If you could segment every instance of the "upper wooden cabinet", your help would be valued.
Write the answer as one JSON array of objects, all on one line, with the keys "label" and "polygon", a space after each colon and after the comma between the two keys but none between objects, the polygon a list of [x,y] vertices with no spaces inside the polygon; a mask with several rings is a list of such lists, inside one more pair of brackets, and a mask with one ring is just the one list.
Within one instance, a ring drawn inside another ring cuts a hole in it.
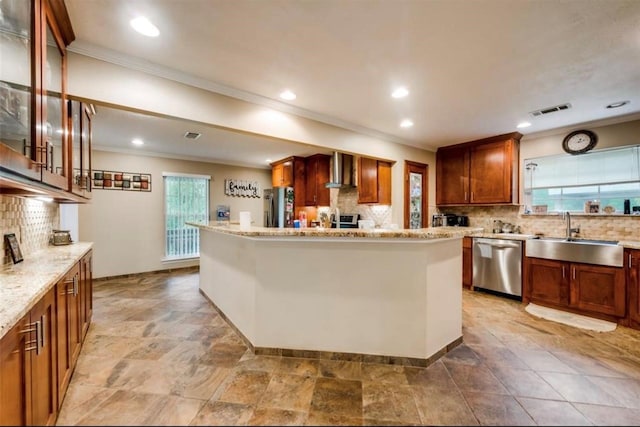
[{"label": "upper wooden cabinet", "polygon": [[273,187],[293,187],[294,191],[294,213],[296,219],[300,210],[304,208],[305,204],[305,189],[306,185],[305,178],[305,157],[291,156],[272,163],[272,183]]},{"label": "upper wooden cabinet", "polygon": [[439,148],[436,154],[436,205],[460,205],[475,204],[479,205],[512,204],[518,204],[518,186],[519,142],[522,135],[516,132],[485,139]]},{"label": "upper wooden cabinet", "polygon": [[66,48],[75,38],[64,2],[60,0],[5,0],[0,3],[0,55],[3,62],[12,65],[0,67],[0,160],[0,170],[1,174],[0,191],[7,193],[25,192],[48,193],[57,198],[78,201],[70,192],[69,179],[72,173],[69,158],[68,126],[66,102],[66,72],[67,52]]},{"label": "upper wooden cabinet", "polygon": [[391,169],[392,165],[390,162],[364,157],[359,157],[357,170],[358,172],[358,203],[363,204],[367,203],[391,205]]},{"label": "upper wooden cabinet", "polygon": [[293,156],[271,163],[272,169],[272,183],[273,187],[290,187],[294,186],[294,180],[295,168],[300,166],[304,167],[304,158]]},{"label": "upper wooden cabinet", "polygon": [[331,156],[323,154],[316,154],[305,158],[305,179],[306,183],[305,190],[305,206],[329,206],[330,202],[330,189],[325,187],[330,178],[330,164]]},{"label": "upper wooden cabinet", "polygon": [[69,185],[73,193],[88,199],[91,197],[92,184],[91,175],[91,153],[92,121],[95,111],[93,105],[75,100],[70,100],[67,107],[68,111],[69,123],[70,158],[71,162],[71,173],[69,177]]}]

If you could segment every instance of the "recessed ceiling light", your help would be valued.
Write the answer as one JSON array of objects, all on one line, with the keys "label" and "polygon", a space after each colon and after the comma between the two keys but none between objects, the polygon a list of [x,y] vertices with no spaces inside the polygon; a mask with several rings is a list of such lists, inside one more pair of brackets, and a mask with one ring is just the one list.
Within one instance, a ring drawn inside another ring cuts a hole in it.
[{"label": "recessed ceiling light", "polygon": [[608,109],[618,108],[628,104],[630,101],[626,100],[628,101],[621,101],[612,103],[606,106],[607,110]]},{"label": "recessed ceiling light", "polygon": [[292,100],[296,99],[296,94],[289,90],[284,90],[280,95],[281,98],[287,100]]},{"label": "recessed ceiling light", "polygon": [[399,87],[392,92],[391,96],[394,98],[402,98],[406,97],[409,93],[408,89],[404,87]]},{"label": "recessed ceiling light", "polygon": [[409,119],[404,119],[400,124],[401,127],[406,128],[412,127],[415,124]]},{"label": "recessed ceiling light", "polygon": [[267,164],[268,163],[271,163],[272,161],[272,159],[266,159]]},{"label": "recessed ceiling light", "polygon": [[522,122],[517,125],[517,128],[525,128],[531,126],[531,123],[529,122]]},{"label": "recessed ceiling light", "polygon": [[137,145],[139,146],[144,145],[144,141],[138,138],[136,138],[131,141],[133,143],[131,144]]},{"label": "recessed ceiling light", "polygon": [[130,21],[130,25],[139,33],[149,37],[157,37],[160,33],[158,28],[145,17],[140,15],[139,17],[135,18]]}]

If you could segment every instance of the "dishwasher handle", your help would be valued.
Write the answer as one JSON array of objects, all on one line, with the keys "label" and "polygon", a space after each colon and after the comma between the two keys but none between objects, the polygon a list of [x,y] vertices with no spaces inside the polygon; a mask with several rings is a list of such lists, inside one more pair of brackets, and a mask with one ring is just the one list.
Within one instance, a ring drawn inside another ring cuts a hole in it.
[{"label": "dishwasher handle", "polygon": [[494,242],[485,240],[479,241],[479,240],[475,242],[479,245],[485,245],[498,249],[516,249],[520,248],[520,243],[511,242],[499,241]]}]

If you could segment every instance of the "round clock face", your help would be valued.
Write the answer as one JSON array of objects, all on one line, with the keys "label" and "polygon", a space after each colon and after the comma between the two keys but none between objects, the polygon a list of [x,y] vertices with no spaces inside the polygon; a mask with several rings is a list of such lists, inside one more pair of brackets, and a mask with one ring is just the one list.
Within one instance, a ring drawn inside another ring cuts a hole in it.
[{"label": "round clock face", "polygon": [[571,154],[577,154],[584,153],[594,148],[596,144],[597,140],[596,136],[593,132],[585,130],[581,130],[572,132],[565,137],[563,141],[563,149],[567,152]]}]

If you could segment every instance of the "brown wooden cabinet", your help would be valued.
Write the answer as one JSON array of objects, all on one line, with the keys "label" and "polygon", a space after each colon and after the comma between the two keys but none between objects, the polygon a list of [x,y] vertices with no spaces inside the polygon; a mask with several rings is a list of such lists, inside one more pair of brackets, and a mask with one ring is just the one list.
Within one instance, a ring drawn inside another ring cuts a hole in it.
[{"label": "brown wooden cabinet", "polygon": [[462,284],[464,288],[472,289],[472,274],[473,276],[472,263],[473,260],[472,255],[472,246],[473,240],[471,237],[465,236],[462,240],[462,244],[463,248],[462,253],[463,264],[462,271]]},{"label": "brown wooden cabinet", "polygon": [[80,270],[80,311],[81,333],[81,337],[83,341],[87,333],[91,322],[93,310],[93,296],[92,263],[92,249],[88,253],[84,255],[79,264]]},{"label": "brown wooden cabinet", "polygon": [[92,185],[91,174],[91,158],[92,120],[95,113],[94,106],[77,100],[69,100],[67,106],[68,114],[69,140],[71,171],[68,185],[72,192],[87,199],[91,198]]},{"label": "brown wooden cabinet", "polygon": [[323,154],[316,154],[305,158],[305,206],[329,206],[330,202],[330,192],[326,185],[329,181],[330,177],[330,164],[331,156]]},{"label": "brown wooden cabinet", "polygon": [[56,300],[54,286],[0,341],[0,409],[0,425],[55,425],[57,409],[56,341],[57,337],[56,322]]},{"label": "brown wooden cabinet", "polygon": [[305,208],[305,194],[306,190],[305,173],[305,157],[291,156],[272,163],[272,183],[273,187],[293,187],[294,191],[294,218],[298,218],[299,212]]},{"label": "brown wooden cabinet", "polygon": [[627,322],[628,326],[638,329],[640,329],[640,250],[630,249],[625,249],[625,255],[627,270],[627,283],[628,297],[627,301],[628,309],[628,317]]},{"label": "brown wooden cabinet", "polygon": [[436,154],[436,205],[463,205],[472,204],[483,205],[506,204],[518,204],[518,181],[519,141],[522,135],[516,132],[503,135],[446,147],[439,148]]},{"label": "brown wooden cabinet", "polygon": [[358,159],[358,165],[357,169],[358,173],[358,203],[363,204],[367,203],[389,205],[391,204],[391,170],[392,164],[389,162],[360,156]]},{"label": "brown wooden cabinet", "polygon": [[57,365],[59,406],[61,406],[76,362],[80,352],[82,340],[80,317],[80,298],[79,294],[80,270],[80,264],[78,263],[56,284],[57,314],[57,350],[58,354]]},{"label": "brown wooden cabinet", "polygon": [[0,49],[9,56],[2,58],[13,66],[0,68],[0,167],[0,192],[12,194],[39,194],[46,193],[61,201],[84,201],[71,193],[69,183],[72,171],[69,155],[68,127],[66,101],[66,77],[67,47],[75,38],[63,0],[7,0],[0,3],[0,15],[4,18],[0,22]]},{"label": "brown wooden cabinet", "polygon": [[625,273],[623,267],[612,267],[525,257],[525,278],[523,302],[530,302],[561,309],[568,309],[573,312],[613,320],[624,317],[626,310],[626,296]]},{"label": "brown wooden cabinet", "polygon": [[91,319],[92,297],[92,251],[88,251],[80,261],[72,266],[58,283],[49,290],[29,311],[25,316],[4,335],[0,341],[0,425],[55,425],[59,407],[62,403]]}]

